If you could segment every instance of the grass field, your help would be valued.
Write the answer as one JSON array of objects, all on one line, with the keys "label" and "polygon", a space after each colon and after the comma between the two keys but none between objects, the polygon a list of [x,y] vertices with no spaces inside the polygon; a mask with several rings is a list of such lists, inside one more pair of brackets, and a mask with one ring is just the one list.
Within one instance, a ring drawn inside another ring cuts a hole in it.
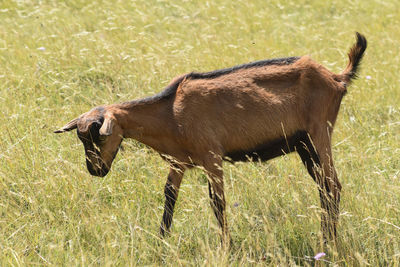
[{"label": "grass field", "polygon": [[[400,6],[396,0],[369,1],[323,1],[317,0],[277,1],[140,1],[28,1],[2,0],[0,7],[0,266],[52,265],[115,266],[144,265],[202,266],[249,265],[316,265],[313,256],[321,251],[328,254],[318,262],[333,266],[400,266],[400,80],[399,76]],[[177,204],[171,235],[162,241],[157,234],[164,202],[163,189],[169,167],[150,149],[132,140],[124,141],[124,150],[118,154],[111,171],[105,178],[91,177],[86,169],[82,145],[75,134],[54,135],[52,131],[94,106],[149,96],[162,90],[174,76],[191,71],[208,71],[266,58],[309,55],[335,72],[340,72],[347,63],[347,51],[354,42],[354,31],[363,33],[369,42],[358,80],[352,84],[343,102],[334,133],[334,158],[343,189],[337,249],[321,246],[319,199],[316,186],[302,165],[297,155],[288,155],[266,163],[224,164],[228,221],[233,242],[230,252],[220,249],[218,224],[210,207],[206,177],[201,170],[190,171],[185,177]]]}]

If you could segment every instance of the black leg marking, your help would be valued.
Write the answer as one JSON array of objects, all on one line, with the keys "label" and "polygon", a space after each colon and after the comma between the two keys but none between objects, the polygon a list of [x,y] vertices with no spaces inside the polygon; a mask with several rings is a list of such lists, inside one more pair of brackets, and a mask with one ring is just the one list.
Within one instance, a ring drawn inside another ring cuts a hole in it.
[{"label": "black leg marking", "polygon": [[168,233],[172,223],[173,213],[174,208],[177,196],[177,192],[174,188],[173,185],[167,182],[164,192],[165,194],[165,205],[164,210],[161,227],[160,230],[162,236],[164,236],[167,231]]},{"label": "black leg marking", "polygon": [[161,236],[165,236],[165,234],[169,232],[172,223],[174,208],[178,195],[180,184],[182,180],[183,174],[184,171],[174,167],[170,171],[164,190],[165,198],[165,204],[163,216],[160,228],[160,232]]},{"label": "black leg marking", "polygon": [[297,144],[296,149],[302,161],[311,177],[313,178],[316,183],[317,179],[315,171],[316,171],[315,167],[320,167],[320,160],[318,155],[313,144],[312,143],[309,136],[307,134],[304,139],[303,139]]},{"label": "black leg marking", "polygon": [[224,221],[223,222],[224,204],[224,200],[214,192],[213,191],[212,186],[210,182],[208,182],[209,188],[209,194],[211,202],[210,203],[212,207],[214,213],[217,219],[220,226],[221,227],[223,227]]}]

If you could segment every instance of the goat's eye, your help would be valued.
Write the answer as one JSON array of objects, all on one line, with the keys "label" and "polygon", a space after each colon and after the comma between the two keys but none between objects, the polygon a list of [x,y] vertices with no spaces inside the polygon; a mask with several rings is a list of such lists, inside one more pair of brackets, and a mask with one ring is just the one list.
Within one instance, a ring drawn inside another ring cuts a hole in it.
[{"label": "goat's eye", "polygon": [[99,142],[102,143],[107,139],[107,136],[103,135],[99,135]]}]

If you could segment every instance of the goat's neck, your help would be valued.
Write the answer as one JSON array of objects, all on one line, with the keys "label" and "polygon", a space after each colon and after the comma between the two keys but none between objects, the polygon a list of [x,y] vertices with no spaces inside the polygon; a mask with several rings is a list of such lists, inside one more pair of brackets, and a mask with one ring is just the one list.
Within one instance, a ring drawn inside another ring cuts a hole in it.
[{"label": "goat's neck", "polygon": [[174,125],[172,119],[172,111],[171,104],[166,100],[151,103],[145,103],[125,105],[127,104],[113,105],[112,107],[115,118],[123,130],[123,134],[124,138],[133,138],[160,151],[164,150],[163,147],[167,138],[168,139],[173,138],[172,134],[174,131]]}]

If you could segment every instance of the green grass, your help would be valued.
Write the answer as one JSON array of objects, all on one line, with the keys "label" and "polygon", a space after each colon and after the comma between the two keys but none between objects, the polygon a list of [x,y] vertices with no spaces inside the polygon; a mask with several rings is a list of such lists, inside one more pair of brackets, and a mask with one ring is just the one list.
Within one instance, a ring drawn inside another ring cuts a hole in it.
[{"label": "green grass", "polygon": [[[199,265],[203,266],[248,265],[315,265],[312,256],[321,251],[328,253],[323,259],[332,266],[400,266],[400,99],[399,80],[400,7],[397,1],[319,1],[315,0],[269,1],[166,1],[15,1],[5,0],[0,3],[0,232],[0,266],[51,265],[117,266],[136,265]],[[174,76],[195,70],[207,71],[266,58],[309,55],[335,72],[340,72],[347,63],[347,51],[354,42],[354,31],[364,33],[369,43],[358,79],[350,88],[343,102],[334,133],[334,157],[343,189],[338,245],[337,249],[321,247],[319,199],[316,186],[303,167],[297,155],[289,155],[266,163],[224,164],[229,227],[233,241],[231,251],[224,251],[220,248],[217,223],[209,204],[207,184],[203,171],[195,170],[186,174],[178,201],[171,235],[162,241],[158,235],[164,197],[162,193],[169,167],[153,151],[132,140],[124,142],[125,149],[118,154],[110,174],[103,179],[89,176],[85,166],[83,148],[75,134],[54,135],[53,131],[78,115],[97,105],[125,101],[151,95],[161,90]]]}]

